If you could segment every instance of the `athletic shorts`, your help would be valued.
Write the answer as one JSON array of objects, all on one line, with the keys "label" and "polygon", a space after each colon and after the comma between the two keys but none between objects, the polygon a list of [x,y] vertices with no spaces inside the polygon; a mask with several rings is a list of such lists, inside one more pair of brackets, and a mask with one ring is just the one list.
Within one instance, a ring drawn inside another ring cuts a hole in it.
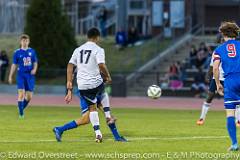
[{"label": "athletic shorts", "polygon": [[[215,79],[211,79],[209,87],[209,92],[215,93],[217,91],[217,87],[216,84]],[[220,82],[224,87],[224,81],[220,81]]]},{"label": "athletic shorts", "polygon": [[224,101],[225,109],[236,109],[236,105],[239,105],[240,103],[240,74],[236,74],[232,75],[228,75],[224,82]]},{"label": "athletic shorts", "polygon": [[89,110],[89,106],[97,103],[97,97],[104,93],[104,84],[102,83],[101,85],[96,88],[85,90],[79,90],[80,101],[80,105],[82,114],[83,114]]},{"label": "athletic shorts", "polygon": [[18,73],[17,76],[17,88],[20,89],[24,89],[22,90],[33,92],[35,84],[35,76],[30,74],[31,73]]}]

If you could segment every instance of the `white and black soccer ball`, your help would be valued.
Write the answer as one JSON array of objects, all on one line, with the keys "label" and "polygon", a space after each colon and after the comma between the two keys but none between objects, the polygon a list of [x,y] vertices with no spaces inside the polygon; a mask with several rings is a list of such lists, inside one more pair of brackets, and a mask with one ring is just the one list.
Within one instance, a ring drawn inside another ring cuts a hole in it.
[{"label": "white and black soccer ball", "polygon": [[148,97],[153,98],[151,99],[156,99],[160,97],[162,93],[162,91],[160,87],[156,85],[152,85],[148,87],[147,93]]}]

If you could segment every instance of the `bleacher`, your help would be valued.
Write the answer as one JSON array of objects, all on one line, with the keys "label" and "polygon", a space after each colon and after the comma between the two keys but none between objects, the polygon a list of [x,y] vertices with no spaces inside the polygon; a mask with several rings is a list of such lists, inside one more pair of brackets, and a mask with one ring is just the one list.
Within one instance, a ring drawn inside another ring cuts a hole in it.
[{"label": "bleacher", "polygon": [[[137,79],[135,83],[129,86],[128,87],[127,95],[129,96],[133,96],[137,95],[142,96],[146,96],[146,92],[149,85],[156,84],[160,85],[160,79],[168,72],[170,64],[174,61],[184,61],[185,59],[185,63],[189,63],[188,62],[187,60],[189,56],[190,46],[193,44],[197,46],[202,42],[204,42],[213,49],[215,45],[216,47],[215,40],[216,36],[196,36],[198,37],[194,37],[190,43],[189,42],[184,45],[172,54],[170,55],[166,55],[159,63],[159,65],[154,66],[151,71],[141,74],[141,76]],[[191,68],[189,64],[184,64],[187,66],[185,71],[186,75],[187,78],[184,80],[182,88],[177,90],[173,90],[168,87],[168,88],[163,89],[163,96],[170,96],[189,97],[193,97],[194,95],[193,91],[191,91],[191,86],[194,81],[194,77],[197,73],[198,75],[198,70],[193,68]],[[207,72],[207,69],[204,69],[204,72]]]}]

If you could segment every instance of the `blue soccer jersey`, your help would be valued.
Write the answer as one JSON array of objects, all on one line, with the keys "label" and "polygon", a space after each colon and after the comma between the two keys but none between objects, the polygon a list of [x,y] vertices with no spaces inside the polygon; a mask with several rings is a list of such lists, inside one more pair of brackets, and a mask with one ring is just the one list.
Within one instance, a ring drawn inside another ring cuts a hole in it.
[{"label": "blue soccer jersey", "polygon": [[30,73],[34,66],[34,63],[37,62],[37,58],[35,50],[31,48],[26,49],[28,50],[19,49],[15,51],[13,58],[13,64],[19,65],[18,66],[18,72],[21,73]]},{"label": "blue soccer jersey", "polygon": [[228,41],[224,43],[215,49],[214,54],[214,60],[219,59],[220,59],[222,63],[222,67],[224,71],[224,77],[226,78],[231,74],[240,73],[240,42],[235,40],[228,40]]},{"label": "blue soccer jersey", "polygon": [[225,108],[228,109],[234,109],[238,103],[239,105],[240,103],[240,42],[235,40],[228,40],[217,48],[215,49],[214,54],[214,60],[219,60],[222,62],[222,66],[224,73],[225,80],[224,83],[224,96]]},{"label": "blue soccer jersey", "polygon": [[19,49],[15,51],[13,58],[13,64],[19,65],[18,66],[17,83],[18,89],[22,89],[26,91],[31,91],[31,93],[34,89],[35,83],[35,76],[33,75],[31,75],[31,71],[34,67],[34,63],[38,62],[37,61],[37,58],[36,53],[33,49],[29,48],[27,50]]}]

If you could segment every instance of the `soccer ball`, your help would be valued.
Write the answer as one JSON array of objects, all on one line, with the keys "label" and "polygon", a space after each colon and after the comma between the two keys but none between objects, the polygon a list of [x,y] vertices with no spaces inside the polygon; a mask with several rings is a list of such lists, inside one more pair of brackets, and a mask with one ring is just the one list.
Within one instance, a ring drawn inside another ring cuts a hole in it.
[{"label": "soccer ball", "polygon": [[156,99],[160,97],[162,93],[162,91],[160,87],[156,85],[152,85],[148,87],[147,93],[148,97],[153,98],[151,99]]}]

